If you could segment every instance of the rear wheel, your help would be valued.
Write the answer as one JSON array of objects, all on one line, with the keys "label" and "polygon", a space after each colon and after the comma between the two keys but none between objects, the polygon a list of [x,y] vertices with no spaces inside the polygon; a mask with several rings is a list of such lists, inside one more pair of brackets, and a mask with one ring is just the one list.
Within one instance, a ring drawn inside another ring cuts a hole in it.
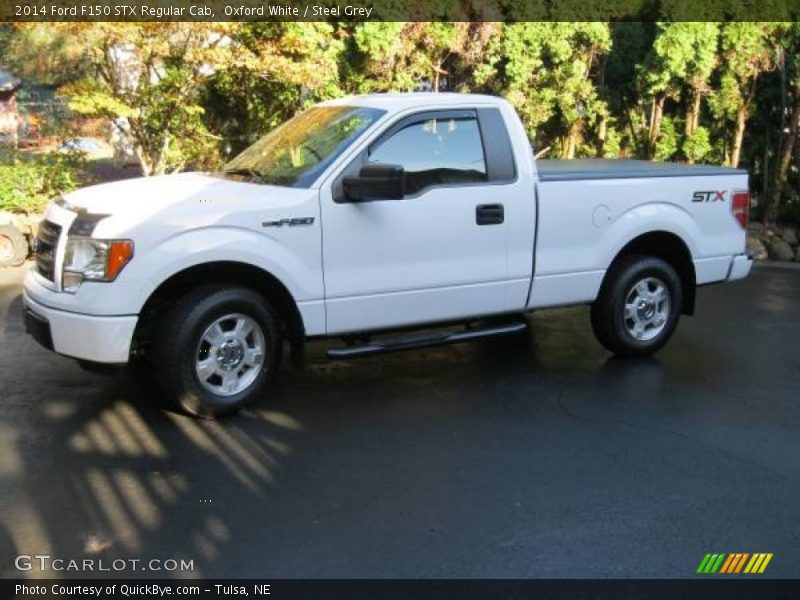
[{"label": "rear wheel", "polygon": [[29,247],[26,239],[23,233],[13,225],[7,224],[5,225],[0,225],[0,268],[5,267],[14,267],[23,264],[28,255]]},{"label": "rear wheel", "polygon": [[639,357],[652,355],[667,342],[678,324],[682,306],[682,290],[680,278],[673,267],[659,258],[643,256],[629,256],[621,259],[612,267],[591,310],[591,319],[594,332],[597,338],[607,349],[622,357]]},{"label": "rear wheel", "polygon": [[163,320],[156,339],[155,354],[155,367],[161,384],[167,396],[186,412],[199,417],[216,417],[235,412],[252,402],[276,370],[280,355],[280,335],[275,313],[267,301],[254,291],[242,288],[219,288],[215,286],[198,289],[181,299]]}]

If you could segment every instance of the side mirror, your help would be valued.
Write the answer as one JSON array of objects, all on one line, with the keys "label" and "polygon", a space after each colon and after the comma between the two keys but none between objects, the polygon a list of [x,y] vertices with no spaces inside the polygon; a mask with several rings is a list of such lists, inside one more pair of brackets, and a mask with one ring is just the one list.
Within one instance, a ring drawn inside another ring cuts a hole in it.
[{"label": "side mirror", "polygon": [[365,164],[357,176],[348,176],[343,178],[342,183],[344,194],[347,200],[357,202],[371,200],[385,200],[402,199],[405,193],[404,184],[404,170],[402,166],[382,164]]}]

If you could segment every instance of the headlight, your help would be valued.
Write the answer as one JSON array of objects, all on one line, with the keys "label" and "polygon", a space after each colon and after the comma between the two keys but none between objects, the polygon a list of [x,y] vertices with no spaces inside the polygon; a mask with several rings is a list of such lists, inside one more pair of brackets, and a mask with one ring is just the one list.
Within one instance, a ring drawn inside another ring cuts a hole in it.
[{"label": "headlight", "polygon": [[133,256],[134,244],[129,240],[101,240],[77,236],[69,236],[66,247],[62,280],[62,290],[69,292],[75,292],[84,280],[109,282],[114,280]]}]

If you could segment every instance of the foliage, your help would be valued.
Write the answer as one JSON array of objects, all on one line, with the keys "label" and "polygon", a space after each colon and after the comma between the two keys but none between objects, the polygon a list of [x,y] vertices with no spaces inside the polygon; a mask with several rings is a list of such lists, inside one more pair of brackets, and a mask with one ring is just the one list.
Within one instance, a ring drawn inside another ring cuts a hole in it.
[{"label": "foliage", "polygon": [[200,103],[205,84],[213,72],[232,62],[231,41],[227,34],[231,24],[131,23],[70,23],[60,24],[69,34],[85,40],[85,58],[93,66],[83,79],[62,89],[73,110],[84,115],[108,118],[124,138],[130,139],[145,175],[162,173],[190,166],[217,163],[215,144],[209,143],[209,135],[203,117],[205,110]]},{"label": "foliage", "polygon": [[325,23],[251,23],[229,32],[232,42],[238,48],[237,59],[215,74],[205,92],[203,103],[207,111],[204,119],[212,129],[225,133],[226,146],[222,149],[225,154],[237,153],[301,109],[318,101],[342,95],[339,72],[341,56],[345,45],[334,27]]},{"label": "foliage", "polygon": [[721,31],[721,59],[722,67],[719,83],[710,100],[711,111],[717,117],[725,121],[734,123],[729,164],[738,167],[747,120],[749,119],[759,77],[776,66],[778,42],[775,36],[780,33],[781,28],[776,23],[759,23],[736,22],[726,24]]},{"label": "foliage", "polygon": [[658,135],[654,142],[653,159],[660,161],[670,161],[676,154],[679,147],[679,136],[674,117],[667,116],[663,118]]},{"label": "foliage", "polygon": [[583,127],[596,127],[608,114],[606,103],[599,95],[593,71],[599,58],[611,48],[611,36],[608,24],[602,23],[516,23],[508,25],[488,45],[486,61],[475,70],[475,84],[503,94],[517,109],[532,139],[540,141],[545,130],[560,149],[560,155],[572,157],[581,140]]},{"label": "foliage", "polygon": [[30,84],[45,86],[57,86],[71,81],[88,67],[83,51],[83,41],[71,35],[67,31],[55,28],[49,23],[37,23],[22,27],[7,26],[5,31],[0,31],[0,63],[9,68]]},{"label": "foliage", "polygon": [[601,140],[600,150],[598,155],[603,158],[620,158],[623,153],[624,137],[617,128],[615,122],[612,121],[607,124],[605,135]]},{"label": "foliage", "polygon": [[655,156],[667,100],[684,101],[687,107],[684,122],[685,134],[689,137],[698,126],[702,99],[709,89],[708,83],[717,61],[718,23],[677,22],[673,23],[658,23],[652,46],[644,61],[636,66],[643,99],[650,102],[650,110],[645,148],[649,148],[651,156]]},{"label": "foliage", "polygon": [[778,46],[773,36],[778,30],[777,23],[758,23],[736,22],[726,24],[721,30],[721,59],[722,67],[719,83],[712,98],[710,105],[715,115],[729,119],[735,119],[739,108],[747,102],[750,91],[759,75],[775,67],[776,53]]},{"label": "foliage", "polygon": [[0,56],[7,56],[9,44],[13,38],[14,34],[13,29],[10,24],[4,23],[0,23]]},{"label": "foliage", "polygon": [[692,133],[685,137],[682,147],[683,154],[690,163],[703,161],[712,150],[709,132],[707,128],[699,126]]},{"label": "foliage", "polygon": [[81,182],[80,175],[84,166],[82,155],[74,153],[52,153],[37,155],[27,155],[11,150],[0,150],[0,210],[23,213],[35,212],[41,210],[47,202],[57,195],[71,191],[77,188]]},{"label": "foliage", "polygon": [[361,61],[368,77],[359,78],[357,89],[364,92],[385,90],[392,91],[413,91],[425,88],[435,91],[441,91],[450,72],[447,65],[458,57],[465,59],[474,39],[469,35],[475,24],[465,23],[426,23],[370,22],[357,27],[353,35],[358,52],[362,54]]},{"label": "foliage", "polygon": [[716,61],[717,23],[676,22],[676,23],[658,23],[658,32],[652,46],[652,50],[641,72],[645,90],[649,95],[664,94],[670,96],[678,94],[685,81],[693,88],[701,88],[710,76]]},{"label": "foliage", "polygon": [[[57,81],[74,112],[106,119],[134,148],[146,175],[188,168],[213,168],[314,102],[350,94],[418,90],[472,92],[502,95],[515,106],[537,151],[548,149],[547,156],[629,157],[742,165],[751,171],[753,183],[776,211],[798,186],[796,130],[800,115],[800,27],[796,23],[742,22],[527,22],[539,14],[508,3],[509,24],[492,20],[481,3],[440,0],[441,15],[465,10],[464,18],[441,22],[185,23],[104,23],[32,24],[0,28],[0,48],[26,79]],[[663,0],[662,14],[680,13],[682,3]],[[380,7],[388,15],[400,5],[391,2]]]}]

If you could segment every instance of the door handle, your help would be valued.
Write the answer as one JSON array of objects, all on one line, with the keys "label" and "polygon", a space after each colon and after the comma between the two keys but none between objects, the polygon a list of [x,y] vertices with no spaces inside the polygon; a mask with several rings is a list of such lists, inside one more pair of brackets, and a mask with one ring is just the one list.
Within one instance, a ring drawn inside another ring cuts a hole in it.
[{"label": "door handle", "polygon": [[476,206],[476,221],[477,225],[493,225],[502,224],[504,221],[504,208],[503,204],[484,204]]}]

